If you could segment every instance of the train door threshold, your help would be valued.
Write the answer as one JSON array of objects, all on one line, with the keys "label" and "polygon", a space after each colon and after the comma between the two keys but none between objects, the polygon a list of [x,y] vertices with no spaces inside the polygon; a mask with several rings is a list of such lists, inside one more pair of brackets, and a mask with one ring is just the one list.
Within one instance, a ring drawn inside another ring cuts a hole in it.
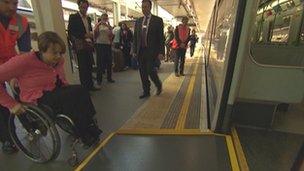
[{"label": "train door threshold", "polygon": [[93,171],[97,170],[126,171],[169,171],[167,170],[182,171],[189,170],[194,171],[198,170],[215,171],[234,171],[239,169],[232,141],[230,136],[219,135],[215,134],[192,134],[140,134],[116,133],[111,135],[101,144],[97,147],[93,153],[84,160],[75,170]]}]

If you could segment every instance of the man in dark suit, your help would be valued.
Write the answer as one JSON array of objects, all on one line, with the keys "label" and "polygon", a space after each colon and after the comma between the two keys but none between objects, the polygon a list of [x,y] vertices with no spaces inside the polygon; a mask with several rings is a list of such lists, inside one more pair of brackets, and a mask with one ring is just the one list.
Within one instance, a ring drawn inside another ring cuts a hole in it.
[{"label": "man in dark suit", "polygon": [[154,83],[157,88],[156,96],[162,92],[162,84],[158,76],[155,64],[159,59],[161,59],[165,52],[164,41],[163,24],[163,20],[159,17],[155,16],[151,14],[151,10],[152,4],[150,0],[142,0],[142,11],[145,16],[136,20],[134,33],[133,50],[134,54],[132,55],[138,58],[139,65],[139,69],[142,83],[143,90],[143,94],[139,97],[140,99],[145,98],[150,96],[150,84],[149,77]]},{"label": "man in dark suit", "polygon": [[98,87],[94,87],[94,84],[92,78],[92,71],[93,55],[92,53],[93,49],[88,45],[93,45],[93,36],[91,22],[91,18],[87,16],[87,12],[89,5],[89,4],[88,0],[78,0],[77,3],[79,7],[79,12],[70,15],[69,19],[68,28],[68,34],[73,44],[73,47],[76,53],[78,61],[79,70],[79,74],[81,85],[87,89],[93,91],[101,89]]}]

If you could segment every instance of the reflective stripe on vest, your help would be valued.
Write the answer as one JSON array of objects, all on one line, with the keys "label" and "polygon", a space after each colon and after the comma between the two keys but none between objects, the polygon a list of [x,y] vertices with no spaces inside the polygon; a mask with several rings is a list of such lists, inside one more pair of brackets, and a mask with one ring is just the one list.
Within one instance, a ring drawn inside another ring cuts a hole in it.
[{"label": "reflective stripe on vest", "polygon": [[0,23],[0,43],[1,41],[0,48],[0,64],[4,63],[12,57],[16,55],[17,55],[16,49],[15,48],[17,41],[27,29],[28,25],[27,19],[18,14],[15,14],[10,21],[8,26],[7,29]]}]

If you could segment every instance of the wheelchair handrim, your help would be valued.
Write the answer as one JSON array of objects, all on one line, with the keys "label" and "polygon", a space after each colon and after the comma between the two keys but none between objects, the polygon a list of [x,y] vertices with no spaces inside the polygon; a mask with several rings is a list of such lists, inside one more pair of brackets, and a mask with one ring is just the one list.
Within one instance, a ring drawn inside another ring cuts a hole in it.
[{"label": "wheelchair handrim", "polygon": [[[31,106],[27,106],[27,111],[31,113],[31,115],[33,115],[40,120],[47,129],[47,133],[46,135],[50,134],[52,141],[51,139],[52,146],[52,150],[50,153],[49,157],[45,157],[39,147],[38,146],[38,150],[40,154],[37,155],[30,151],[32,150],[27,149],[18,137],[17,133],[14,130],[13,123],[15,126],[15,116],[11,115],[9,123],[9,128],[11,137],[14,142],[17,146],[27,157],[36,162],[43,163],[47,162],[54,159],[58,157],[60,149],[61,144],[60,142],[60,138],[57,130],[54,124],[43,111],[40,111],[36,108],[32,108]],[[40,138],[38,138],[35,143],[36,146],[38,142],[39,144],[40,142]],[[19,119],[20,124],[22,124],[20,120]],[[27,133],[29,132],[26,129]],[[38,130],[37,128],[35,131]]]}]

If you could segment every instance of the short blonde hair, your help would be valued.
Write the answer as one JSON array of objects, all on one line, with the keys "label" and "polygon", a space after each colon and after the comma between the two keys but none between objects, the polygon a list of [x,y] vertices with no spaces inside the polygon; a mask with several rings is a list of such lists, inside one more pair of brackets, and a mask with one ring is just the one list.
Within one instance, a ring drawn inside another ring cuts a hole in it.
[{"label": "short blonde hair", "polygon": [[60,45],[61,49],[61,52],[64,53],[66,52],[66,46],[64,42],[57,33],[50,31],[48,31],[43,33],[38,36],[38,48],[40,52],[46,52],[48,48],[49,48],[51,44],[56,44]]}]

